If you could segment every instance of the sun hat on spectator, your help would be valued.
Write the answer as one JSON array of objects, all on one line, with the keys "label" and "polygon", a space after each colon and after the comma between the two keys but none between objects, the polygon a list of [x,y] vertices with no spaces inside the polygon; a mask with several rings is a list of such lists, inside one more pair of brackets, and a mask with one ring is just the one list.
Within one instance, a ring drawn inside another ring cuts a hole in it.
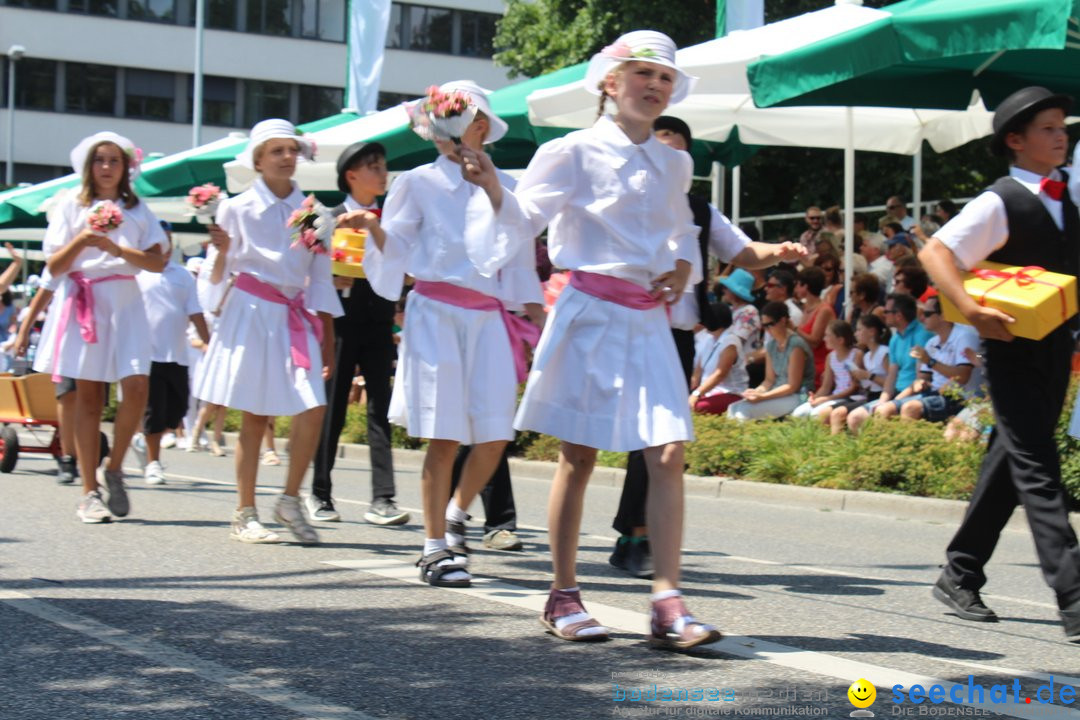
[{"label": "sun hat on spectator", "polygon": [[753,291],[754,276],[744,269],[739,268],[734,270],[731,274],[718,280],[718,283],[730,291],[737,297],[747,302],[753,302],[754,298]]}]

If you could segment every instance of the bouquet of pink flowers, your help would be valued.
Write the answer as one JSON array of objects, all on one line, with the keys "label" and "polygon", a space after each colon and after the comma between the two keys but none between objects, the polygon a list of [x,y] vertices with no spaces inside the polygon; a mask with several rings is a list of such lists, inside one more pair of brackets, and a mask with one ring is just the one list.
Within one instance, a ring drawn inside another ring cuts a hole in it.
[{"label": "bouquet of pink flowers", "polygon": [[302,247],[315,254],[328,254],[329,242],[336,224],[334,217],[322,204],[317,201],[314,195],[308,195],[302,203],[301,207],[290,215],[285,226],[292,229],[293,248]]},{"label": "bouquet of pink flowers", "polygon": [[436,86],[430,86],[425,97],[406,106],[412,129],[425,140],[449,140],[460,144],[460,139],[475,117],[477,108],[470,104],[468,94],[461,92],[443,92]]},{"label": "bouquet of pink flowers", "polygon": [[222,199],[223,194],[220,188],[212,183],[208,183],[191,188],[185,201],[191,210],[189,214],[202,224],[211,224],[215,222],[214,217]]},{"label": "bouquet of pink flowers", "polygon": [[122,211],[113,201],[105,200],[97,203],[91,208],[87,216],[87,225],[92,232],[99,234],[105,234],[120,227],[124,220]]}]

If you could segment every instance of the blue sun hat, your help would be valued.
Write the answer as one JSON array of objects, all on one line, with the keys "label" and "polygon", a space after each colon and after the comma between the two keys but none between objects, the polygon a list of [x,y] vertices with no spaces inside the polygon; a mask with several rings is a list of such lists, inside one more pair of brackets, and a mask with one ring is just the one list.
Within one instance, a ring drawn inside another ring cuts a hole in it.
[{"label": "blue sun hat", "polygon": [[751,273],[743,269],[739,268],[734,270],[731,274],[718,280],[718,283],[730,291],[737,297],[747,302],[754,302],[753,290],[754,278]]}]

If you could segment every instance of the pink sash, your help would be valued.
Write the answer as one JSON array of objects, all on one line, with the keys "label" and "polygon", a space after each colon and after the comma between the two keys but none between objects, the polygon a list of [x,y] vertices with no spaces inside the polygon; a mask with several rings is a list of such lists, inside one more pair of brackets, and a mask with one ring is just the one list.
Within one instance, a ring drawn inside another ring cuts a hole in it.
[{"label": "pink sash", "polygon": [[70,322],[73,310],[80,329],[80,335],[87,344],[96,344],[98,340],[94,315],[94,297],[93,286],[104,282],[120,280],[134,280],[134,276],[118,274],[89,279],[80,271],[73,271],[68,274],[75,286],[74,292],[68,295],[63,304],[55,335],[52,381],[59,382],[63,378],[55,371],[61,355],[65,330]]},{"label": "pink sash", "polygon": [[522,341],[534,348],[539,339],[540,329],[532,323],[508,312],[499,300],[476,291],[448,283],[416,280],[413,289],[423,296],[461,308],[489,311],[499,311],[511,342],[518,382],[524,382],[528,375],[526,357]]},{"label": "pink sash", "polygon": [[323,335],[322,320],[304,308],[304,294],[301,290],[291,300],[272,285],[245,273],[239,273],[234,287],[258,298],[287,306],[288,312],[288,323],[291,358],[296,366],[306,370],[312,369],[304,325],[305,320],[309,323],[317,340],[321,343]]},{"label": "pink sash", "polygon": [[655,308],[664,304],[662,300],[653,297],[651,293],[632,282],[611,276],[595,273],[575,270],[570,273],[570,285],[576,289],[599,299],[614,303],[631,309],[646,310]]}]

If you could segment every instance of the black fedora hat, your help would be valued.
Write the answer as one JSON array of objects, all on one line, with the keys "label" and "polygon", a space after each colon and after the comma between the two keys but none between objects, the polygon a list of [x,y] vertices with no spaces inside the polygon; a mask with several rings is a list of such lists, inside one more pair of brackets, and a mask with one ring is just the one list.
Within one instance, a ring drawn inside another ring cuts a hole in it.
[{"label": "black fedora hat", "polygon": [[1006,153],[1005,137],[1010,133],[1017,132],[1039,112],[1048,108],[1060,108],[1068,116],[1074,102],[1071,96],[1053,93],[1046,88],[1038,86],[1029,86],[1013,93],[1000,103],[994,114],[992,125],[994,133],[991,143],[991,153],[1003,157]]},{"label": "black fedora hat", "polygon": [[348,146],[339,157],[336,164],[338,189],[347,194],[351,191],[345,179],[345,173],[357,156],[361,154],[375,154],[385,156],[386,152],[384,147],[381,143],[373,142],[359,141]]}]

